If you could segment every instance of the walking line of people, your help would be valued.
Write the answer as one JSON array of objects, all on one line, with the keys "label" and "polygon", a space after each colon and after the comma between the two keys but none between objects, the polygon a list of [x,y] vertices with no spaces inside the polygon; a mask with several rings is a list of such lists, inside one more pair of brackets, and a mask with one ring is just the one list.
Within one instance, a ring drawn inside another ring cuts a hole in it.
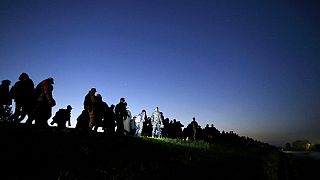
[{"label": "walking line of people", "polygon": [[[124,97],[121,97],[117,105],[112,104],[109,106],[107,102],[103,101],[101,94],[98,94],[96,88],[91,88],[85,96],[83,103],[83,109],[81,113],[77,118],[77,123],[75,128],[80,130],[97,132],[100,126],[105,134],[111,134],[158,137],[167,137],[185,139],[189,139],[196,140],[196,131],[200,128],[194,117],[191,123],[192,129],[188,128],[184,128],[180,121],[176,121],[176,119],[170,120],[164,117],[163,112],[159,111],[159,107],[155,107],[149,118],[145,109],[133,117],[128,107],[128,105]],[[21,123],[27,116],[26,124],[30,125],[34,124],[40,127],[49,127],[48,120],[52,117],[51,125],[55,125],[60,129],[64,129],[71,126],[71,114],[72,108],[70,104],[65,108],[61,108],[52,116],[52,108],[56,106],[56,102],[52,95],[54,82],[54,78],[50,77],[45,79],[35,86],[33,81],[26,72],[22,72],[17,81],[10,89],[11,80],[3,80],[0,86],[0,101],[1,105],[0,110],[3,111],[6,106],[11,106],[14,99],[15,105],[14,113],[9,117],[12,122],[17,123]]]}]

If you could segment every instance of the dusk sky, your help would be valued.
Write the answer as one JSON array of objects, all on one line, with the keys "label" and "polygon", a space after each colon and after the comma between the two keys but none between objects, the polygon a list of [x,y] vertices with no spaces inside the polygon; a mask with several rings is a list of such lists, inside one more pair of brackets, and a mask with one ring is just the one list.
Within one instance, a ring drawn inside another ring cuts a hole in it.
[{"label": "dusk sky", "polygon": [[76,120],[83,108],[83,100],[90,88],[95,87],[109,105],[118,103],[121,97],[125,97],[133,116],[145,109],[149,117],[156,106],[171,120],[176,119],[186,126],[195,117],[201,127],[211,123],[220,131],[233,131],[240,136],[247,136],[263,142],[279,145],[296,140],[304,139],[320,144],[320,1],[237,0],[103,0],[99,1],[91,0],[0,0],[0,80],[9,79],[14,84],[22,72],[27,72],[36,85],[42,80],[52,76],[55,81],[53,95],[57,104],[53,109],[53,115],[60,108],[65,108],[69,103],[72,107],[72,127],[76,126]]}]

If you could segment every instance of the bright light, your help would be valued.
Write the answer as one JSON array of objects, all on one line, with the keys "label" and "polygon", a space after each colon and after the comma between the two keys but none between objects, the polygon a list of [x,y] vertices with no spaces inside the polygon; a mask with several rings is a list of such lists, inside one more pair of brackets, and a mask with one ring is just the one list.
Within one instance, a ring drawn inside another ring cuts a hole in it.
[{"label": "bright light", "polygon": [[307,143],[306,148],[307,152],[310,148],[311,144],[309,143]]}]

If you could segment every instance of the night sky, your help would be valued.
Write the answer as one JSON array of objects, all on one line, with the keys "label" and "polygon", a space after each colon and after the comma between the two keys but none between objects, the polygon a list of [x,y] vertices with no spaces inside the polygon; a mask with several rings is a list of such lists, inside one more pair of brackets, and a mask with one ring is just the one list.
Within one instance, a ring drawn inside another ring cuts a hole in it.
[{"label": "night sky", "polygon": [[320,1],[297,0],[283,1],[263,0],[259,1],[197,0],[87,0],[0,0],[0,79],[10,79],[13,86],[22,72],[27,72],[36,85],[42,80],[52,76],[55,81],[53,95],[57,103],[53,110],[53,114],[60,108],[65,108],[69,103],[72,107],[72,127],[76,125],[76,119],[82,110],[84,97],[91,88],[95,87],[109,105],[118,103],[121,97],[125,97],[132,114],[135,115],[145,108],[149,117],[156,106],[171,120],[175,118],[186,126],[195,117],[201,127],[212,123],[218,130],[233,131],[240,136],[247,136],[260,141],[278,145],[300,139],[307,139],[313,143],[320,143]]}]

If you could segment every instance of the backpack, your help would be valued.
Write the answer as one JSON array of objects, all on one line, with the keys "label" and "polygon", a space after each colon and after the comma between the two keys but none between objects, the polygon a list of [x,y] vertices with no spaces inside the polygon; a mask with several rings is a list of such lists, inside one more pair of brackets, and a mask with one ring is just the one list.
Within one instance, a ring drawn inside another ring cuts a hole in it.
[{"label": "backpack", "polygon": [[54,117],[53,118],[52,117],[53,121],[58,122],[56,121],[60,121],[64,119],[64,116],[65,112],[64,111],[66,110],[62,109],[59,109],[56,113]]}]

